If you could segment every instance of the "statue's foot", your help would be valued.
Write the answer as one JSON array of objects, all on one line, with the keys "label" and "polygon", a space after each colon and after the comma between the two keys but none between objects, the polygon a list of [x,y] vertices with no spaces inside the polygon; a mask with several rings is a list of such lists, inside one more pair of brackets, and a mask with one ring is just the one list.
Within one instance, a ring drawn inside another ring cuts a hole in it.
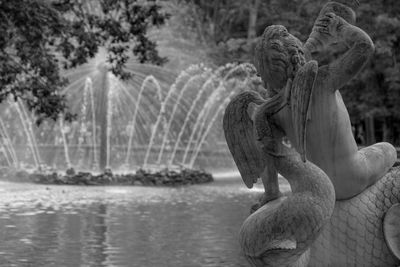
[{"label": "statue's foot", "polygon": [[261,207],[269,202],[278,198],[281,197],[282,194],[281,193],[272,195],[264,193],[260,195],[259,198],[258,202],[252,205],[250,211],[251,215],[253,213]]}]

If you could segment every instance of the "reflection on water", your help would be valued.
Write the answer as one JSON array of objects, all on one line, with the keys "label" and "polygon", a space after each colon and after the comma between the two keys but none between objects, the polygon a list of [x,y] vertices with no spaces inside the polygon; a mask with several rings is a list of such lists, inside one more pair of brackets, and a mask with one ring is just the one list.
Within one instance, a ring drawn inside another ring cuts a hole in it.
[{"label": "reflection on water", "polygon": [[0,182],[0,266],[156,266],[248,266],[240,252],[237,234],[241,224],[248,214],[249,208],[256,198],[259,190],[248,191],[239,178],[221,178],[211,184],[177,188],[113,187],[83,187],[27,185]]}]

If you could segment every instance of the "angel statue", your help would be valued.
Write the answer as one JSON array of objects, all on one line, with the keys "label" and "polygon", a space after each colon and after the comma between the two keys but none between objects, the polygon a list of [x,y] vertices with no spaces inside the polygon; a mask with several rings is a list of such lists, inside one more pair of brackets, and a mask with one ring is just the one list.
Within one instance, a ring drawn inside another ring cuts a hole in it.
[{"label": "angel statue", "polygon": [[[241,228],[240,240],[245,257],[255,266],[395,266],[399,265],[400,249],[400,180],[400,169],[392,167],[396,160],[396,150],[391,144],[383,142],[358,150],[351,128],[350,118],[339,90],[362,69],[374,52],[374,45],[368,34],[355,25],[355,13],[353,8],[358,6],[358,1],[351,1],[347,4],[344,0],[325,4],[315,22],[311,33],[305,44],[289,33],[283,25],[273,25],[266,28],[256,48],[255,66],[270,96],[265,100],[257,92],[247,91],[235,96],[226,108],[223,125],[227,144],[244,181],[250,189],[260,177],[266,190],[255,212],[248,217]],[[330,48],[335,44],[345,45],[347,51],[328,64],[320,66],[312,57],[314,53]],[[278,172],[287,179],[291,187],[291,194],[282,195],[279,189]],[[291,147],[282,142],[284,137],[290,140]]]}]

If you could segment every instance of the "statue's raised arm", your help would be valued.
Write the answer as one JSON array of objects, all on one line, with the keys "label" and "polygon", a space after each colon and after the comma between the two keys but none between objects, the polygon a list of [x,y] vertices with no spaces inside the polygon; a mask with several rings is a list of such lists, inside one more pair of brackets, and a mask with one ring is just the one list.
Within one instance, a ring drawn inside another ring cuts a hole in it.
[{"label": "statue's raised arm", "polygon": [[339,12],[335,13],[333,11],[352,10],[338,3],[330,2],[321,12],[315,23],[310,36],[305,45],[305,49],[312,53],[330,45],[334,43],[343,43],[348,49],[344,54],[320,70],[326,83],[330,85],[330,89],[334,91],[339,89],[355,76],[366,64],[374,52],[374,45],[368,34],[361,29],[351,23],[355,18],[349,14],[344,14],[351,22],[349,22],[336,13],[342,14],[346,12]]}]

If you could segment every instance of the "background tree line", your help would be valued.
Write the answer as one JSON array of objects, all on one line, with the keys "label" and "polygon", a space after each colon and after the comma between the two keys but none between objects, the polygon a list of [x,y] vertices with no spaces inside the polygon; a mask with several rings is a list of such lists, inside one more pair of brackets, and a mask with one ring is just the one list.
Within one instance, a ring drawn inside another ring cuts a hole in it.
[{"label": "background tree line", "polygon": [[[370,35],[375,44],[376,49],[375,54],[369,63],[357,77],[341,91],[352,120],[357,141],[361,145],[365,145],[379,141],[388,141],[400,146],[400,67],[398,63],[400,59],[400,2],[393,0],[361,0],[360,6],[356,9],[357,17],[356,24]],[[214,64],[219,65],[229,62],[248,62],[253,60],[253,53],[254,45],[266,26],[274,24],[281,24],[287,27],[289,31],[304,42],[307,38],[317,15],[323,5],[327,1],[315,0],[238,0],[234,1],[224,0],[215,1],[209,0],[180,0],[185,6],[185,10],[190,21],[186,21],[186,25],[196,32],[199,46],[207,47],[209,58]],[[322,63],[328,58],[321,58]]]},{"label": "background tree line", "polygon": [[[111,71],[123,78],[129,78],[123,67],[131,55],[139,62],[145,63],[162,64],[169,60],[166,67],[179,72],[190,64],[203,62],[210,65],[219,66],[229,62],[252,62],[254,45],[266,26],[273,24],[281,24],[302,41],[306,40],[319,11],[326,1],[322,0],[182,0],[92,0],[88,1],[74,0],[0,0],[0,102],[9,99],[22,99],[35,114],[38,122],[47,117],[57,119],[60,114],[70,115],[65,98],[60,92],[67,83],[62,76],[62,68],[74,68],[95,55],[101,46],[108,49]],[[400,55],[400,2],[393,0],[362,0],[357,12],[357,25],[370,35],[376,46],[375,55],[365,69],[341,91],[351,116],[358,142],[362,145],[384,140],[400,146],[400,68],[398,63]],[[324,54],[323,62],[330,58]]]}]

